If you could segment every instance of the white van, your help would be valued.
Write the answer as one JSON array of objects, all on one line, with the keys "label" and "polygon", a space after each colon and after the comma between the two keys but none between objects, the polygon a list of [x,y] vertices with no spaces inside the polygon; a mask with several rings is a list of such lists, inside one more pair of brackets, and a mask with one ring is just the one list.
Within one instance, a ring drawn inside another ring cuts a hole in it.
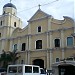
[{"label": "white van", "polygon": [[42,74],[40,70],[40,67],[35,65],[28,65],[22,64],[20,65],[8,65],[7,74],[8,75],[45,75],[47,74]]}]

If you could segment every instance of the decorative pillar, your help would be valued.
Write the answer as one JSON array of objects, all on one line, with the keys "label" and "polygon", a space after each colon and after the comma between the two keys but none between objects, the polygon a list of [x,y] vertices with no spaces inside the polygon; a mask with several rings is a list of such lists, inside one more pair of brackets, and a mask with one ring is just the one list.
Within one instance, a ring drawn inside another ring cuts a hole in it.
[{"label": "decorative pillar", "polygon": [[[52,32],[50,32],[50,34],[49,38],[50,36],[49,40],[50,40],[48,44],[49,46],[50,51],[50,55],[49,60],[50,58],[49,62],[50,60],[49,64],[49,68],[52,69],[51,65],[52,67]],[[48,31],[51,31],[52,30],[51,25],[51,23],[52,17],[49,17],[48,20]],[[47,41],[48,41],[48,40],[47,39]]]},{"label": "decorative pillar", "polygon": [[28,29],[28,34],[31,34],[31,26],[29,22]]},{"label": "decorative pillar", "polygon": [[20,50],[21,52],[22,48],[20,42],[21,41],[19,37],[18,39],[18,47],[17,47],[19,52]]},{"label": "decorative pillar", "polygon": [[30,51],[28,51],[28,64],[30,64]]},{"label": "decorative pillar", "polygon": [[26,46],[26,50],[30,49],[29,48],[29,36],[27,35],[26,39],[27,37]]},{"label": "decorative pillar", "polygon": [[61,33],[61,42],[62,54],[62,59],[64,59],[64,30],[62,28]]},{"label": "decorative pillar", "polygon": [[53,61],[52,56],[52,50],[50,50],[50,70],[52,70],[52,59]]},{"label": "decorative pillar", "polygon": [[49,33],[47,31],[47,49],[49,49]]},{"label": "decorative pillar", "polygon": [[53,61],[52,56],[52,52],[53,44],[52,39],[53,41],[52,36],[52,32],[50,32],[50,69],[52,69],[52,59]]},{"label": "decorative pillar", "polygon": [[11,38],[10,43],[9,51],[13,51],[13,38],[12,40]]},{"label": "decorative pillar", "polygon": [[21,27],[20,19],[20,17],[18,21],[20,22],[18,22],[18,26]]},{"label": "decorative pillar", "polygon": [[61,47],[64,48],[64,30],[61,30]]},{"label": "decorative pillar", "polygon": [[5,42],[5,40],[3,38],[2,41],[1,50],[4,50]]},{"label": "decorative pillar", "polygon": [[31,48],[31,35],[29,35],[29,51]]},{"label": "decorative pillar", "polygon": [[53,41],[52,36],[52,32],[50,32],[50,49],[54,48],[53,47],[53,44],[52,39]]},{"label": "decorative pillar", "polygon": [[30,63],[30,56],[31,44],[31,35],[29,35],[28,38],[28,50],[27,54],[28,64]]},{"label": "decorative pillar", "polygon": [[49,59],[49,51],[47,49],[47,69],[49,69],[49,62],[50,64]]},{"label": "decorative pillar", "polygon": [[27,61],[28,57],[27,59],[28,55],[28,51],[26,51],[25,54],[25,64],[28,64],[28,59]]},{"label": "decorative pillar", "polygon": [[66,58],[65,57],[64,49],[62,49],[62,59]]},{"label": "decorative pillar", "polygon": [[5,30],[6,27],[3,28],[3,33],[2,37],[3,39],[6,38],[7,33],[6,32],[6,28]]},{"label": "decorative pillar", "polygon": [[52,17],[49,17],[48,20],[48,31],[52,30],[51,29],[51,23]]},{"label": "decorative pillar", "polygon": [[75,20],[73,24],[74,28],[74,34],[75,32]]}]

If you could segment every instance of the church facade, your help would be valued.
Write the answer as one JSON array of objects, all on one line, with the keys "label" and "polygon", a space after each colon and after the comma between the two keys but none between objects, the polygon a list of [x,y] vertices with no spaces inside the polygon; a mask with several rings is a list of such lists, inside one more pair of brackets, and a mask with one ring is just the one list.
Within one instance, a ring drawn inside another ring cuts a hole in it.
[{"label": "church facade", "polygon": [[64,20],[59,20],[55,19],[50,15],[44,12],[40,9],[38,9],[34,15],[28,20],[28,25],[24,28],[22,30],[22,23],[21,19],[16,16],[17,12],[17,8],[11,3],[6,3],[8,4],[5,4],[3,8],[3,12],[1,16],[0,14],[0,53],[2,53],[2,50],[9,51],[17,50],[17,51],[21,57],[19,59],[16,63],[19,64],[31,64],[38,65],[43,68],[51,69],[52,64],[56,62],[58,62],[62,59],[72,56],[75,54],[75,33],[74,35],[75,31],[74,20],[72,18],[64,16]]}]

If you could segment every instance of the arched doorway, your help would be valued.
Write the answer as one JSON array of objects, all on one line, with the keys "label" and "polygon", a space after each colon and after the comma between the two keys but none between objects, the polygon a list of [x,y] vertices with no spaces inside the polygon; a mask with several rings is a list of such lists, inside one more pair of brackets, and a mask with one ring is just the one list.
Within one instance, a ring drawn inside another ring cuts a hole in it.
[{"label": "arched doorway", "polygon": [[33,65],[37,65],[41,67],[42,68],[44,68],[44,60],[40,59],[36,59],[34,60],[33,61]]}]

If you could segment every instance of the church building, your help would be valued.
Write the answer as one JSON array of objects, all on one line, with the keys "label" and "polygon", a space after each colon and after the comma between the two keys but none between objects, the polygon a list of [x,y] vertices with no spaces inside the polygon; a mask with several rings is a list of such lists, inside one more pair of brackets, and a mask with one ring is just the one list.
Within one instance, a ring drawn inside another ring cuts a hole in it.
[{"label": "church building", "polygon": [[19,59],[16,63],[17,64],[29,64],[38,65],[43,68],[51,69],[52,68],[52,64],[56,62],[58,62],[62,59],[75,55],[75,31],[74,20],[71,18],[66,16],[65,15],[63,20],[58,20],[53,18],[53,16],[46,13],[40,9],[38,9],[35,13],[28,21],[28,25],[24,28],[22,28],[22,22],[20,18],[18,17],[17,16],[17,10],[16,6],[11,3],[8,3],[3,6],[3,12],[1,16],[0,14],[0,53],[2,53],[2,50],[9,51],[17,50],[17,51],[21,57]]}]

